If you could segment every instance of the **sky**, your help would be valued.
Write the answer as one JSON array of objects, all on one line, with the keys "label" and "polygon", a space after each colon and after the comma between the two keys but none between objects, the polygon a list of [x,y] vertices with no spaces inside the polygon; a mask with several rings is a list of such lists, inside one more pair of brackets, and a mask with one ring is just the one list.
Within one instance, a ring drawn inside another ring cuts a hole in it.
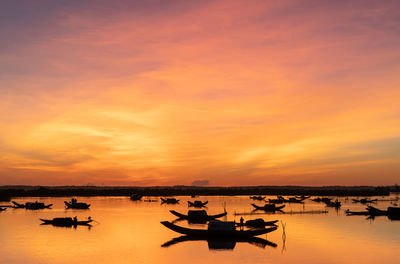
[{"label": "sky", "polygon": [[275,185],[390,185],[400,181],[400,1],[345,0],[331,1],[310,0],[256,1],[144,1],[4,0],[0,5],[0,185],[26,184],[31,185],[189,185],[198,183],[216,186]]}]

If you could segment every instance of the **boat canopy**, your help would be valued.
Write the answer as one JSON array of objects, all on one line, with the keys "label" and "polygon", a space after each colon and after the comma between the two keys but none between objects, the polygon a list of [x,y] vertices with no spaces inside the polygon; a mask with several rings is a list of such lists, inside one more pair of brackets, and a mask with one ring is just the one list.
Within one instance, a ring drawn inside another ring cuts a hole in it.
[{"label": "boat canopy", "polygon": [[235,229],[235,222],[231,221],[210,221],[208,225],[208,230],[217,231],[234,231]]}]

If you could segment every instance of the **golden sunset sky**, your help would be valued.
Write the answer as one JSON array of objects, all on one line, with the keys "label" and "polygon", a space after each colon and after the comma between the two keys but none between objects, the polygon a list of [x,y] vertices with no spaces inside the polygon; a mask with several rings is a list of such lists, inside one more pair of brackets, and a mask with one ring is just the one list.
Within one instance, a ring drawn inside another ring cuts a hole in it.
[{"label": "golden sunset sky", "polygon": [[211,185],[385,185],[400,182],[400,1],[343,0],[337,1],[111,1],[21,1],[7,0],[0,2],[0,184],[85,185],[188,185],[197,180],[208,180]]}]

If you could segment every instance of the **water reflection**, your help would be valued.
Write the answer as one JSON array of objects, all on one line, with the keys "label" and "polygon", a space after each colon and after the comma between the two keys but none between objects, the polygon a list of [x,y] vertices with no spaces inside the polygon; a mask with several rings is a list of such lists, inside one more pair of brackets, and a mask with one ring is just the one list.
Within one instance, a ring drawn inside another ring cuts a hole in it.
[{"label": "water reflection", "polygon": [[257,247],[264,248],[267,246],[273,247],[277,247],[276,243],[258,237],[240,238],[209,238],[190,236],[181,236],[172,239],[165,243],[160,246],[163,247],[169,247],[176,244],[184,242],[193,241],[207,241],[209,250],[233,250],[237,243],[248,243]]}]

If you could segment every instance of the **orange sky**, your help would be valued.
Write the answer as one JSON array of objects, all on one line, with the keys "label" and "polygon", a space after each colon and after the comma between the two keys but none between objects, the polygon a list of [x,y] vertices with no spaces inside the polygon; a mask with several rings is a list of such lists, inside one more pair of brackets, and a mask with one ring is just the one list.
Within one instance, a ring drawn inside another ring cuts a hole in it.
[{"label": "orange sky", "polygon": [[209,180],[210,185],[382,185],[399,182],[400,167],[400,3],[396,1],[90,1],[50,1],[5,1],[0,7],[0,93],[0,184],[34,184],[161,185],[190,184],[196,180]]}]

